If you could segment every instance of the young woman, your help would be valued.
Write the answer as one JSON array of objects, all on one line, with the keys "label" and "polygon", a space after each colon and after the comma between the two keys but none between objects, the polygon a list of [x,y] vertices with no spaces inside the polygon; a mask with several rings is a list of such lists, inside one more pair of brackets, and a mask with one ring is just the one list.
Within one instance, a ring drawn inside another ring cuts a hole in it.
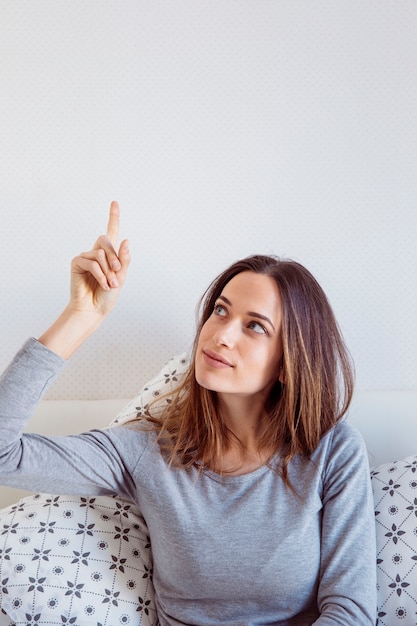
[{"label": "young woman", "polygon": [[126,276],[130,258],[126,240],[117,249],[119,206],[112,202],[107,235],[100,237],[92,250],[73,259],[70,302],[58,320],[37,340],[29,340],[3,375],[0,384],[0,478],[3,484],[47,492],[86,495],[116,493],[138,504],[149,528],[154,562],[154,582],[160,626],[186,625],[211,626],[369,626],[375,623],[376,602],[374,524],[367,455],[360,435],[343,419],[352,396],[353,376],[349,357],[326,296],[311,274],[296,262],[256,255],[233,264],[212,283],[205,295],[189,370],[164,408],[150,407],[146,420],[65,438],[22,434],[22,430],[43,393],[70,355],[94,332],[113,307]]}]

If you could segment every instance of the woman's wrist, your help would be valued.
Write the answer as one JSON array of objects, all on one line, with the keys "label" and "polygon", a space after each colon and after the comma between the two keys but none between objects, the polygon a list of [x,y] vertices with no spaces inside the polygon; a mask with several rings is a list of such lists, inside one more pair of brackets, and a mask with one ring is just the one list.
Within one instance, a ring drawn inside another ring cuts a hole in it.
[{"label": "woman's wrist", "polygon": [[69,359],[76,350],[98,329],[105,317],[96,313],[89,313],[77,311],[68,306],[57,319],[38,339],[39,342],[64,359]]}]

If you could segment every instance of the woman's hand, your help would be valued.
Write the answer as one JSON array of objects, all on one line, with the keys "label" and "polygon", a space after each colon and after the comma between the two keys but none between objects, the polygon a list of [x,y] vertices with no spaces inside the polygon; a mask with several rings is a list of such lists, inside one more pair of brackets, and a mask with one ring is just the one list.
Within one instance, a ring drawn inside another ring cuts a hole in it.
[{"label": "woman's hand", "polygon": [[71,266],[71,297],[69,305],[75,312],[82,312],[105,317],[114,307],[126,277],[128,267],[130,262],[130,258],[127,240],[122,241],[117,253],[116,248],[118,239],[120,210],[117,202],[112,201],[106,235],[99,236],[92,250],[81,254],[73,259]]},{"label": "woman's hand", "polygon": [[106,235],[100,236],[91,251],[83,253],[73,259],[71,266],[71,276],[70,299],[69,303],[63,312],[50,328],[37,340],[65,359],[69,358],[88,337],[95,332],[105,318],[114,307],[125,280],[130,260],[129,248],[127,240],[122,241],[117,253],[116,251],[119,228],[119,207],[117,202],[112,202]]}]

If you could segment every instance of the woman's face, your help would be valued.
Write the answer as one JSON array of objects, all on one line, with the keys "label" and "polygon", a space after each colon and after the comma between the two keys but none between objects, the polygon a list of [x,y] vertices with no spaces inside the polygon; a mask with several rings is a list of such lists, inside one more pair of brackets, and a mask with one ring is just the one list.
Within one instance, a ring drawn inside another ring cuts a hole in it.
[{"label": "woman's face", "polygon": [[265,401],[273,385],[279,377],[282,357],[281,325],[282,319],[282,308],[279,290],[274,280],[268,276],[250,271],[245,271],[232,278],[216,301],[213,312],[202,328],[198,341],[195,366],[197,382],[202,386],[223,395],[258,396],[261,400]]}]

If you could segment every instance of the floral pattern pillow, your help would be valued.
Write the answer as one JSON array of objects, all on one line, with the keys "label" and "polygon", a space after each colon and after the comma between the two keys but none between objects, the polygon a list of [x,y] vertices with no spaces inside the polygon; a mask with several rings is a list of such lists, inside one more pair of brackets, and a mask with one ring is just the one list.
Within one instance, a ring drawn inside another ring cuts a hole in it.
[{"label": "floral pattern pillow", "polygon": [[377,625],[382,626],[405,626],[417,624],[417,456],[411,456],[404,459],[382,465],[372,470],[371,474],[374,496],[377,548],[378,615]]},{"label": "floral pattern pillow", "polygon": [[[189,366],[189,359],[186,352],[170,359],[158,374],[145,385],[138,393],[122,410],[111,423],[111,425],[119,425],[136,417],[140,418],[145,416],[148,408],[151,403],[160,404],[161,406],[168,401],[165,395],[171,393],[180,382]],[[161,403],[157,402],[161,396]]]},{"label": "floral pattern pillow", "polygon": [[26,497],[16,504],[2,510],[0,517],[0,604],[2,616],[0,624],[33,626],[73,624],[77,626],[91,624],[95,626],[117,626],[121,624],[153,626],[157,623],[152,582],[152,564],[149,539],[146,526],[136,506],[116,497],[103,496],[92,498],[40,494]]}]

